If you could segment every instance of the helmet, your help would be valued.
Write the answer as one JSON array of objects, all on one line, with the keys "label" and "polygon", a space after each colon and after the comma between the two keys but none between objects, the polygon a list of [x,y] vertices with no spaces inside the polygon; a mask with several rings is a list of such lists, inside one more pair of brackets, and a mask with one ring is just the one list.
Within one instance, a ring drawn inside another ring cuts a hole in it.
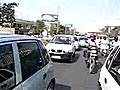
[{"label": "helmet", "polygon": [[91,34],[90,37],[91,41],[97,40],[96,39],[96,35],[95,34]]}]

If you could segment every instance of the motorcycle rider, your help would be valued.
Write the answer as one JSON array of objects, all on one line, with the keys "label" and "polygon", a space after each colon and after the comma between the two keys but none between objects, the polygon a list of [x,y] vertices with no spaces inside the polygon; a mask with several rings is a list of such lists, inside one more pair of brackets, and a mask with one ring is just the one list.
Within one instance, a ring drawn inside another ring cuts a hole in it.
[{"label": "motorcycle rider", "polygon": [[96,35],[92,34],[91,33],[90,38],[88,41],[89,46],[88,44],[88,50],[85,50],[84,52],[84,56],[85,58],[89,58],[90,56],[91,45],[92,46],[96,46],[95,39],[96,41]]},{"label": "motorcycle rider", "polygon": [[95,34],[91,34],[90,37],[89,46],[94,45],[95,47],[96,43],[95,41],[96,39],[96,35]]},{"label": "motorcycle rider", "polygon": [[96,35],[92,34],[90,36],[91,41],[90,39],[89,46],[88,55],[89,55],[88,59],[86,63],[87,63],[87,67],[89,68],[89,72],[92,74],[96,72],[97,71],[95,71],[98,58],[98,48],[96,42]]},{"label": "motorcycle rider", "polygon": [[102,50],[100,50],[102,53],[102,55],[107,53],[107,51],[109,48],[109,42],[106,37],[105,35],[101,41],[101,48],[100,49]]},{"label": "motorcycle rider", "polygon": [[91,51],[97,47],[96,40],[96,35],[95,34],[91,34],[90,37],[90,38],[88,49],[88,53],[89,51],[88,55],[88,59],[90,56],[90,52],[93,52]]},{"label": "motorcycle rider", "polygon": [[95,40],[98,50],[100,50],[100,47],[101,37],[97,36],[97,39]]},{"label": "motorcycle rider", "polygon": [[97,59],[97,55],[96,57],[97,52],[96,48],[97,48],[95,40],[96,40],[96,35],[95,34],[91,34],[90,37],[90,39],[88,43],[89,43],[88,50],[85,50],[84,53],[85,61],[88,69],[90,65],[90,59],[92,56],[95,57],[96,61]]},{"label": "motorcycle rider", "polygon": [[118,36],[115,36],[114,39],[113,43],[113,47],[120,45],[119,44]]}]

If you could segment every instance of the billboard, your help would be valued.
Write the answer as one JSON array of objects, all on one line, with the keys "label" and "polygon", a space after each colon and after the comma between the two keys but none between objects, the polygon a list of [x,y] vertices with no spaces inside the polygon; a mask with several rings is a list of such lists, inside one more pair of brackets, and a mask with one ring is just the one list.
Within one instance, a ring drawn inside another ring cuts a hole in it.
[{"label": "billboard", "polygon": [[47,22],[58,22],[58,15],[54,14],[43,14],[42,17],[42,21]]}]

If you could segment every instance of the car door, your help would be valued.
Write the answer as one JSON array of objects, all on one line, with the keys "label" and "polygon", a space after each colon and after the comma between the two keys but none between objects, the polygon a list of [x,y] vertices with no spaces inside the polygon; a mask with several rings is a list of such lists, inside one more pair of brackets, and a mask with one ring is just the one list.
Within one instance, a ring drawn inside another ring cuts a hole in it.
[{"label": "car door", "polygon": [[106,79],[106,90],[120,90],[120,48],[117,49],[119,50],[117,50],[113,59],[110,66],[108,68],[109,73]]},{"label": "car door", "polygon": [[21,65],[22,79],[22,86],[23,90],[45,90],[44,83],[45,76],[44,73],[44,68],[45,70],[44,66],[43,59],[40,51],[38,45],[37,41],[33,40],[29,40],[27,41],[23,41],[17,42],[18,49],[20,60]]},{"label": "car door", "polygon": [[[14,50],[15,52],[14,44],[11,42],[3,42],[5,43],[0,43],[0,90],[14,90],[12,89],[17,90],[22,90],[21,84],[20,86],[19,84],[21,80],[21,77],[17,77],[19,76],[18,74],[19,68],[19,64],[18,62],[16,63],[17,59],[18,60],[16,56]],[[16,65],[17,64],[18,64],[17,68]]]},{"label": "car door", "polygon": [[[109,55],[107,58],[105,63],[101,69],[100,76],[100,81],[102,89],[102,90],[117,90],[118,86],[116,83],[116,82],[112,76],[110,71],[111,69],[111,67],[112,63],[116,56],[116,54],[118,51],[118,47],[116,47]],[[114,88],[113,89],[113,87],[114,87]],[[115,89],[115,88],[116,88],[117,89]]]},{"label": "car door", "polygon": [[[40,50],[41,50],[43,56],[44,62],[44,75],[46,75],[46,77],[44,77],[44,84],[45,82],[44,87],[47,88],[51,81],[51,80],[55,80],[54,75],[54,68],[53,63],[48,52],[47,51],[44,45],[41,41],[38,41]],[[54,81],[54,83],[55,83],[55,82]]]}]

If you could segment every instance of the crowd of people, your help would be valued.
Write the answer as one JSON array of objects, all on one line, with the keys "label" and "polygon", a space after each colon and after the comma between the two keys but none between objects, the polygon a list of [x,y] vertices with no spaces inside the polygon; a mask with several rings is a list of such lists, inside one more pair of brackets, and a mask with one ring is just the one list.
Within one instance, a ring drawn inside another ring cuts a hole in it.
[{"label": "crowd of people", "polygon": [[118,46],[120,43],[119,38],[118,40],[118,36],[114,36],[112,40],[109,39],[109,37],[103,36],[104,37],[98,36],[94,35],[96,34],[91,34],[90,36],[90,40],[88,41],[89,43],[89,45],[96,45],[98,49],[99,48],[101,52],[103,49],[109,49],[113,47]]},{"label": "crowd of people", "polygon": [[85,56],[85,60],[87,67],[88,69],[89,67],[89,72],[92,73],[94,73],[96,64],[99,58],[99,55],[101,55],[105,57],[107,57],[111,50],[116,46],[120,44],[119,42],[120,42],[118,38],[118,36],[114,36],[114,38],[110,39],[110,38],[106,36],[101,36],[103,37],[99,36],[94,35],[96,34],[92,34],[91,33],[90,38],[88,41],[89,45],[88,44],[88,49],[87,50],[85,49],[83,53],[84,58]]}]

